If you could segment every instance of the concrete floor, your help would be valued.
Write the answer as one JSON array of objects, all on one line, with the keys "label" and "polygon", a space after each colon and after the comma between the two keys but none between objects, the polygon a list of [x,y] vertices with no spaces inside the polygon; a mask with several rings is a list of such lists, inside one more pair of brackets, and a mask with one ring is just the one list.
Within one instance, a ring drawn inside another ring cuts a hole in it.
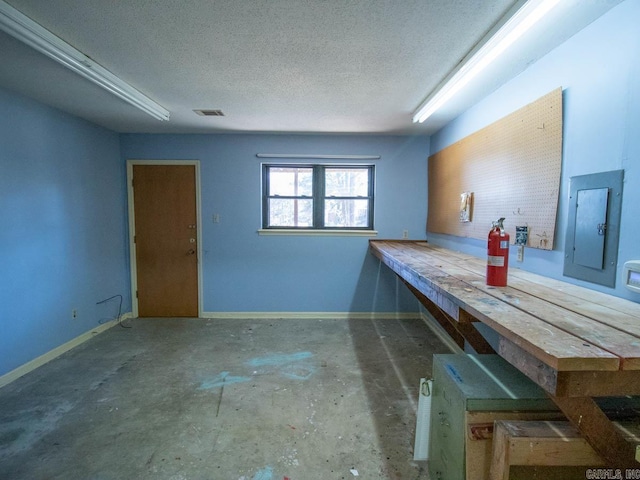
[{"label": "concrete floor", "polygon": [[432,353],[449,353],[421,320],[254,320],[140,319],[125,322],[129,329],[116,326],[0,390],[0,479],[108,479],[323,480],[356,478],[371,479],[428,479],[425,463],[412,461],[419,378],[430,375]]}]

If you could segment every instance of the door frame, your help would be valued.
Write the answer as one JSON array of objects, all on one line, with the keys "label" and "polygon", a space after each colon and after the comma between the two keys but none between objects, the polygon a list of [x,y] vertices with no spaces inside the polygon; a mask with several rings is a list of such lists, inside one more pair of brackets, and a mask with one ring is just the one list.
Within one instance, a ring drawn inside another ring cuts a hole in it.
[{"label": "door frame", "polygon": [[134,318],[138,318],[138,300],[136,296],[137,288],[137,265],[136,250],[134,241],[135,231],[135,210],[132,178],[133,180],[133,165],[174,165],[178,166],[193,165],[195,170],[196,212],[197,230],[196,228],[197,242],[197,259],[198,309],[198,317],[202,316],[203,309],[202,286],[202,231],[201,198],[200,160],[151,160],[127,159],[127,189],[128,203],[129,237],[130,267],[131,283],[132,314]]}]

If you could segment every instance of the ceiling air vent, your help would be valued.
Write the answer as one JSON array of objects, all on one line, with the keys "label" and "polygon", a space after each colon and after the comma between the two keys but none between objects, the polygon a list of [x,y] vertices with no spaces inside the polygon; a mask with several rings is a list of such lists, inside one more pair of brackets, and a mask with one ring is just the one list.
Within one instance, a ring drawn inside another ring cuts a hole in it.
[{"label": "ceiling air vent", "polygon": [[194,110],[195,113],[201,116],[205,116],[220,117],[224,116],[224,114],[222,110],[218,109],[202,109],[198,110]]}]

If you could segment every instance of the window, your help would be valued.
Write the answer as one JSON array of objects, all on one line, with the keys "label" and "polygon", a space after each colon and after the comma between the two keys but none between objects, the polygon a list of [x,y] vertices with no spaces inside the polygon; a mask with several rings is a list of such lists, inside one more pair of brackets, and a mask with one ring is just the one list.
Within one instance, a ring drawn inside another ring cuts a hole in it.
[{"label": "window", "polygon": [[374,165],[263,164],[263,229],[302,229],[373,230]]}]

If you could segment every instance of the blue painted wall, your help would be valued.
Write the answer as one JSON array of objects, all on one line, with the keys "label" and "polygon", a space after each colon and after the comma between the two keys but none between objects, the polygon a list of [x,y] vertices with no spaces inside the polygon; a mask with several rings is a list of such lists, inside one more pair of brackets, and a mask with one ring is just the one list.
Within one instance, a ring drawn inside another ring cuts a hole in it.
[{"label": "blue painted wall", "polygon": [[[431,152],[434,153],[527,104],[559,86],[563,86],[564,106],[563,163],[555,248],[551,252],[526,248],[524,262],[519,264],[512,260],[511,265],[640,302],[640,296],[624,288],[619,278],[625,260],[640,259],[640,222],[637,214],[640,203],[640,31],[637,24],[640,17],[640,1],[628,0],[616,7],[530,67],[524,72],[449,124],[431,138]],[[614,170],[625,169],[625,175],[618,264],[617,288],[612,289],[562,276],[565,233],[567,225],[569,180],[573,176]],[[486,242],[444,235],[428,234],[429,241],[481,257],[486,255]]]},{"label": "blue painted wall", "polygon": [[[104,318],[112,318],[118,311],[113,302],[97,307],[95,303],[114,294],[125,294],[124,311],[130,311],[128,265],[126,255],[126,212],[125,169],[120,159],[118,135],[0,88],[0,247],[0,376],[93,328]],[[79,312],[76,320],[70,317],[73,308]]]},{"label": "blue painted wall", "polygon": [[[379,264],[368,252],[368,238],[356,237],[282,236],[260,236],[257,232],[261,225],[261,159],[255,157],[257,153],[332,154],[353,154],[382,155],[376,162],[376,194],[375,227],[379,233],[378,238],[401,238],[403,230],[408,229],[410,238],[425,239],[427,157],[429,150],[429,139],[425,137],[326,135],[121,135],[122,159],[196,159],[201,161],[203,261],[203,307],[205,312],[372,312],[417,311],[417,302],[387,268],[379,269]],[[220,223],[212,223],[213,214],[220,214]]]},{"label": "blue painted wall", "polygon": [[[423,240],[427,207],[426,157],[562,85],[565,111],[563,169],[556,249],[550,253],[528,248],[522,268],[562,279],[562,253],[566,225],[568,185],[570,176],[624,168],[626,179],[623,203],[619,263],[640,257],[640,226],[635,213],[640,202],[640,89],[640,34],[635,19],[640,18],[640,2],[627,0],[441,130],[430,138],[362,135],[118,135],[0,88],[0,262],[0,376],[87,331],[117,312],[115,302],[96,307],[96,302],[115,294],[124,294],[123,312],[131,310],[126,220],[125,159],[200,159],[202,175],[204,310],[210,312],[375,312],[417,311],[417,302],[389,271],[367,253],[367,237],[269,237],[256,234],[260,226],[260,162],[255,153],[360,154],[377,155],[376,227],[380,238],[400,238],[406,228],[411,238]],[[431,242],[485,256],[485,242],[429,233]],[[619,286],[614,290],[576,281],[582,285],[639,301],[638,296]],[[71,309],[78,308],[79,318],[71,320]],[[220,214],[221,223],[213,224],[212,214]]]}]

